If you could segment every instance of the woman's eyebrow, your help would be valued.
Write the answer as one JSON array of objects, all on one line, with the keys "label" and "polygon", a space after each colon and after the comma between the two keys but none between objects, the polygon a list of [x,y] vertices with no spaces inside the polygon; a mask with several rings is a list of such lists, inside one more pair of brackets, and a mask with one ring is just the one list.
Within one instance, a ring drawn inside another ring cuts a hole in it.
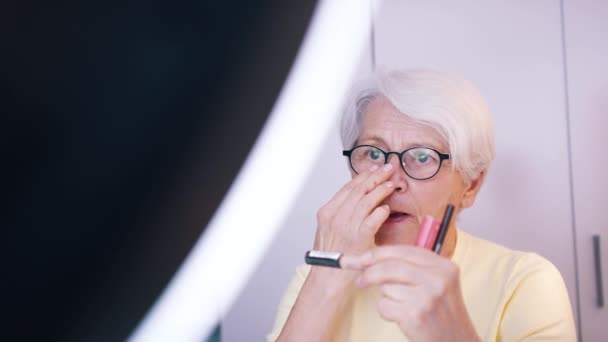
[{"label": "woman's eyebrow", "polygon": [[369,141],[376,142],[388,147],[388,145],[385,140],[378,136],[371,136],[369,137],[364,137],[360,139],[358,139],[357,143],[361,143],[361,141]]}]

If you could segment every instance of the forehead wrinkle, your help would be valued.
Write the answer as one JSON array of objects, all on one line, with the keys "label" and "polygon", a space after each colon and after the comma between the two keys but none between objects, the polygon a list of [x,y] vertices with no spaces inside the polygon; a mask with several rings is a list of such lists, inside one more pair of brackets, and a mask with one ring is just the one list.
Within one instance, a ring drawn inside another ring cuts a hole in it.
[{"label": "forehead wrinkle", "polygon": [[378,143],[384,145],[377,147],[392,148],[403,150],[415,146],[426,146],[434,148],[440,151],[445,151],[447,148],[447,144],[438,132],[433,127],[421,122],[416,121],[399,111],[386,100],[378,100],[371,102],[367,110],[361,117],[361,133],[359,137],[356,141],[356,144],[371,144]]},{"label": "forehead wrinkle", "polygon": [[[437,150],[442,151],[446,149],[445,144],[441,142],[441,139],[427,135],[422,137],[418,134],[414,133],[413,136],[404,134],[397,131],[390,131],[382,130],[380,135],[379,133],[373,131],[368,133],[364,129],[362,136],[358,139],[357,144],[372,144],[370,145],[379,144],[383,146],[377,146],[391,149],[395,149],[401,151],[416,146],[422,146],[431,147]],[[385,138],[388,134],[392,135],[387,138]]]}]

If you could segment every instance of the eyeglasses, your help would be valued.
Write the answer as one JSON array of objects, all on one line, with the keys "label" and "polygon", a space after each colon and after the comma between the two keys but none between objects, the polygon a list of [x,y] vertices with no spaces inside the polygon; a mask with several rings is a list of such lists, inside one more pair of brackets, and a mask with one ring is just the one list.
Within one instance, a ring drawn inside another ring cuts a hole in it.
[{"label": "eyeglasses", "polygon": [[402,168],[407,175],[412,178],[418,180],[423,180],[431,178],[436,175],[439,171],[443,161],[450,159],[450,155],[442,153],[430,147],[418,146],[407,149],[403,152],[385,151],[373,145],[359,145],[350,150],[344,150],[343,155],[349,157],[350,165],[353,171],[358,174],[367,170],[374,166],[380,167],[388,163],[391,154],[397,155],[400,159]]}]

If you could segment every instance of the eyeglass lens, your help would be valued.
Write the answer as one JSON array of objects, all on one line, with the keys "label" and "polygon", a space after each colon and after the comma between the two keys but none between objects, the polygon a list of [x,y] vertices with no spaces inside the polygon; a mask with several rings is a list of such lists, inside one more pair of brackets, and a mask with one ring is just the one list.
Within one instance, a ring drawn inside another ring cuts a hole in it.
[{"label": "eyeglass lens", "polygon": [[[434,175],[438,170],[440,166],[440,158],[437,152],[431,149],[423,147],[417,147],[405,151],[402,155],[401,164],[406,173],[413,178],[420,179],[428,178]],[[381,166],[388,161],[387,155],[398,154],[393,152],[389,153],[385,152],[379,148],[372,146],[365,145],[359,146],[352,150],[350,158],[352,168],[358,173],[368,170],[374,165]]]}]

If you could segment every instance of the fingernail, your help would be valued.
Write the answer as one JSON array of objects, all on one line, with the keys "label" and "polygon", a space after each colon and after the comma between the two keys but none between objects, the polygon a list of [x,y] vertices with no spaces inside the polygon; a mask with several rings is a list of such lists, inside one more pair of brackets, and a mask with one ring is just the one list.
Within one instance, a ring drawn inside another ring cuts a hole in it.
[{"label": "fingernail", "polygon": [[385,171],[389,171],[393,168],[392,164],[386,164],[383,166],[383,170]]},{"label": "fingernail", "polygon": [[390,188],[394,186],[394,183],[390,181],[388,181],[384,184],[386,184],[386,186]]}]

